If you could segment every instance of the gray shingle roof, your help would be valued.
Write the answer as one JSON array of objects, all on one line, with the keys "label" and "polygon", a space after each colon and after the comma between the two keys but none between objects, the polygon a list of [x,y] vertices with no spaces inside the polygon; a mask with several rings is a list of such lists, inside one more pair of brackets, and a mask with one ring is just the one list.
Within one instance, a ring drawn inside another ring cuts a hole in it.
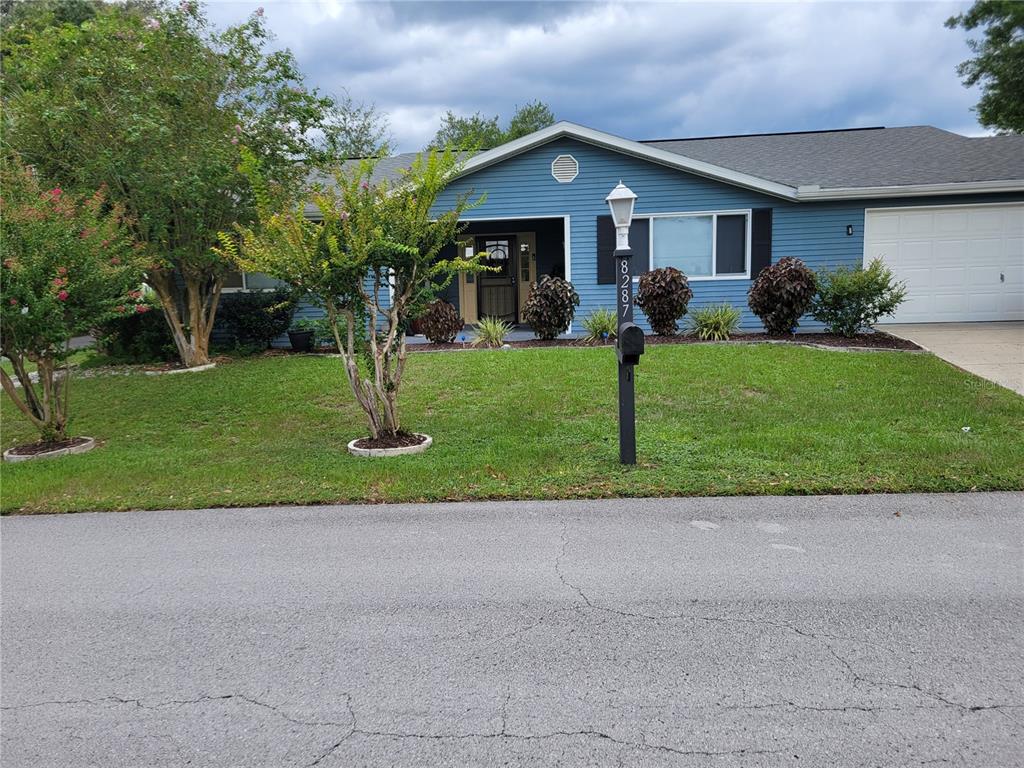
[{"label": "gray shingle roof", "polygon": [[[642,145],[770,182],[795,188],[819,186],[823,195],[829,190],[938,184],[1024,180],[1024,135],[971,138],[929,126],[906,127],[849,129],[845,130],[644,141]],[[412,162],[418,153],[402,153],[380,160],[371,180],[395,182]],[[598,133],[564,122],[545,130],[572,136],[572,131]],[[313,180],[331,185],[332,179],[322,178]],[[479,157],[502,151],[501,146]],[[602,134],[614,142],[623,140]],[[346,167],[358,162],[348,160]]]},{"label": "gray shingle roof", "polygon": [[[376,184],[382,181],[394,182],[400,180],[402,172],[411,166],[419,152],[407,152],[385,157],[379,160],[371,177],[371,183]],[[335,185],[332,177],[317,173],[310,177],[312,182],[331,186]],[[353,169],[359,164],[360,159],[346,160],[341,167],[345,171]],[[467,157],[471,153],[460,153]]]},{"label": "gray shingle roof", "polygon": [[801,133],[649,141],[644,144],[790,186],[819,185],[823,188],[873,187],[960,182],[1024,179],[1024,135],[971,138],[928,126],[915,126]]},{"label": "gray shingle roof", "polygon": [[[403,153],[386,157],[379,160],[371,177],[371,182],[375,184],[384,181],[397,181],[400,177],[401,171],[410,167],[417,153]],[[332,175],[316,172],[309,176],[310,183],[328,187],[335,187],[335,181]],[[347,172],[357,166],[360,160],[355,159],[345,161],[342,166],[342,170]]]},{"label": "gray shingle roof", "polygon": [[[384,181],[391,183],[399,181],[402,176],[402,172],[411,167],[419,152],[411,152],[407,153],[401,153],[380,159],[375,166],[369,182],[374,185]],[[329,188],[336,187],[336,182],[333,176],[317,172],[309,175],[309,182],[314,185]],[[359,159],[345,160],[342,166],[342,171],[348,171],[356,167],[360,163]],[[315,216],[319,215],[315,205],[309,204],[304,208],[306,216]],[[462,153],[465,160],[471,153]]]}]

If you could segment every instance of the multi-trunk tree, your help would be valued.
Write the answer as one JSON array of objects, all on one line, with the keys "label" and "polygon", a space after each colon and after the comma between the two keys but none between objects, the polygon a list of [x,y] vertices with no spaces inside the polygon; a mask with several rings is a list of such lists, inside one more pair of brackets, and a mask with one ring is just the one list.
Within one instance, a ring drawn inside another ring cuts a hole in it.
[{"label": "multi-trunk tree", "polygon": [[[242,268],[273,275],[302,292],[324,309],[353,394],[366,415],[372,438],[392,438],[404,433],[399,413],[398,398],[406,363],[406,332],[410,324],[460,271],[481,271],[480,256],[441,259],[442,249],[456,241],[463,228],[458,219],[474,203],[467,194],[458,196],[449,211],[432,211],[439,194],[459,168],[451,151],[423,153],[396,182],[373,181],[374,160],[367,160],[336,174],[335,183],[289,204],[272,201],[272,188],[263,183],[254,157],[246,164],[257,188],[261,189],[258,224],[223,233],[221,254],[238,262]],[[319,214],[312,219],[305,212],[312,206]]]},{"label": "multi-trunk tree", "polygon": [[46,23],[5,30],[3,81],[5,93],[4,140],[50,182],[71,190],[93,190],[105,184],[111,198],[126,209],[135,237],[150,253],[145,278],[159,299],[183,364],[191,367],[208,363],[210,338],[226,271],[234,267],[213,250],[219,232],[252,220],[254,209],[251,187],[239,168],[243,144],[258,156],[266,178],[282,188],[298,189],[311,171],[333,164],[340,153],[370,154],[383,137],[375,112],[346,99],[340,103],[307,87],[290,51],[267,51],[268,35],[261,8],[243,23],[220,33],[209,26],[199,5],[188,1],[172,7],[160,4],[94,4],[95,14],[80,23]]},{"label": "multi-trunk tree", "polygon": [[122,206],[109,204],[105,189],[85,198],[41,185],[34,171],[8,156],[0,162],[0,186],[3,190],[3,215],[0,219],[3,253],[0,269],[0,355],[10,361],[14,376],[0,367],[0,384],[13,403],[38,430],[43,441],[56,443],[67,439],[69,370],[61,370],[68,357],[70,339],[87,333],[99,323],[117,315],[147,310],[140,288],[145,255],[131,239]]}]

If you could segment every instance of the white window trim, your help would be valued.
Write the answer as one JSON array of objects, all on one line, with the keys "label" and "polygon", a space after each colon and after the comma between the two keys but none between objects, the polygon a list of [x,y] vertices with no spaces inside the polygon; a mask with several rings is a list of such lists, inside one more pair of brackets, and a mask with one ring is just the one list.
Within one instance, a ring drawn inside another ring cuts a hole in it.
[{"label": "white window trim", "polygon": [[[688,282],[740,280],[750,280],[752,228],[752,209],[730,209],[699,211],[667,212],[634,215],[634,219],[649,219],[648,231],[648,247],[649,259],[648,270],[654,270],[654,219],[661,218],[703,217],[711,216],[713,220],[712,251],[712,275],[687,276]],[[717,275],[717,216],[742,215],[746,216],[745,239],[745,272]],[[634,276],[634,282],[638,282],[640,276]]]},{"label": "white window trim", "polygon": [[247,285],[247,276],[249,273],[238,270],[242,277],[242,287],[224,287],[220,290],[222,294],[235,293],[270,292],[278,289],[273,287],[257,288],[249,288]]}]

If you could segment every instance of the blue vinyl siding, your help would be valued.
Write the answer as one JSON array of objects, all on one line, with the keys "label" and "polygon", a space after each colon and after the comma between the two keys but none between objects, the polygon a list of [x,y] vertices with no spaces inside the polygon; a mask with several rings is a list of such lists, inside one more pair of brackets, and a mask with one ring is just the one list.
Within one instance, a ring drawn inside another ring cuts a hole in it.
[{"label": "blue vinyl siding", "polygon": [[[1008,200],[1012,196],[987,196],[808,203],[797,203],[708,179],[570,139],[560,139],[455,181],[438,201],[437,210],[444,210],[457,195],[468,190],[487,194],[484,202],[469,213],[467,219],[569,216],[571,231],[570,265],[571,279],[581,298],[576,323],[598,308],[614,308],[614,286],[597,284],[596,217],[609,213],[604,197],[622,179],[638,196],[634,215],[675,212],[715,211],[769,207],[773,209],[773,262],[787,256],[797,256],[815,270],[862,264],[865,207],[940,205]],[[746,296],[751,280],[724,279],[692,281],[692,308],[726,301],[742,310],[742,328],[759,331],[761,322],[747,308]],[[579,163],[579,176],[569,184],[558,183],[551,175],[551,163],[558,154],[572,154]],[[816,326],[808,317],[802,324],[805,329]],[[846,235],[847,225],[853,225],[853,235]],[[638,321],[646,326],[646,319],[638,312]],[[647,266],[635,265],[637,274]]]},{"label": "blue vinyl siding", "polygon": [[[326,315],[323,309],[307,300],[299,300],[292,322],[294,324],[303,319],[318,320]],[[272,342],[272,347],[285,348],[291,346],[287,334],[283,334]],[[386,289],[382,289],[379,295],[382,308],[388,308],[390,304],[390,297]],[[373,281],[368,277],[365,282],[365,287],[368,292],[372,290]]]},{"label": "blue vinyl siding", "polygon": [[[467,220],[484,219],[570,217],[569,276],[581,298],[573,330],[578,330],[582,319],[598,308],[614,309],[614,285],[597,283],[596,217],[608,214],[605,196],[622,179],[638,196],[634,215],[764,208],[773,208],[772,261],[788,256],[798,257],[814,270],[832,269],[841,265],[856,266],[862,264],[865,208],[899,207],[1021,201],[1020,194],[884,199],[836,202],[792,202],[688,173],[570,139],[559,139],[457,180],[440,196],[435,211],[447,210],[457,195],[472,190],[476,195],[487,194],[484,202],[466,213]],[[693,280],[691,309],[726,301],[741,310],[741,325],[747,331],[761,330],[760,321],[746,307],[750,279]],[[572,154],[579,163],[579,175],[569,184],[558,183],[551,175],[551,163],[558,154]],[[296,316],[319,316],[320,310],[303,305]],[[821,327],[809,318],[803,318],[801,329]],[[649,330],[646,320],[639,311],[636,320]],[[646,270],[647,264],[634,266],[635,273]],[[848,224],[853,226],[853,235],[846,234]]]}]

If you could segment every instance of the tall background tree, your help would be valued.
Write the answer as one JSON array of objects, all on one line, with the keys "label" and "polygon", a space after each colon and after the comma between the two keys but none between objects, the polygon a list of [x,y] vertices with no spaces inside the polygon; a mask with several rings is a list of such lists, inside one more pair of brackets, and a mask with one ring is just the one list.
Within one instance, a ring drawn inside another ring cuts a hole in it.
[{"label": "tall background tree", "polygon": [[958,72],[967,87],[981,84],[982,94],[976,108],[981,125],[1003,132],[1024,133],[1024,3],[1017,0],[978,0],[966,12],[947,19],[946,26],[973,31],[980,28],[984,33],[983,39],[968,39],[968,44],[975,56],[959,65]]},{"label": "tall background tree", "polygon": [[151,259],[144,278],[158,298],[184,365],[205,365],[224,276],[233,265],[213,250],[219,231],[254,219],[255,209],[251,187],[239,169],[242,145],[252,149],[268,179],[285,190],[303,187],[311,170],[329,168],[347,153],[370,154],[385,131],[375,110],[343,97],[340,101],[307,86],[291,52],[273,49],[261,8],[243,23],[219,32],[210,26],[200,5],[186,0],[175,6],[151,3],[105,4],[58,0],[33,13],[15,5],[6,15],[18,22],[5,32],[2,77],[6,100],[3,116],[3,141],[50,183],[85,192],[106,185],[113,200],[124,206],[136,239],[147,247]]},{"label": "tall background tree", "polygon": [[534,101],[517,108],[506,128],[501,129],[498,116],[486,117],[479,112],[467,117],[458,116],[449,110],[442,120],[442,124],[431,143],[431,147],[438,148],[451,147],[457,149],[489,149],[553,124],[556,120],[554,113],[547,105],[539,101]]}]

